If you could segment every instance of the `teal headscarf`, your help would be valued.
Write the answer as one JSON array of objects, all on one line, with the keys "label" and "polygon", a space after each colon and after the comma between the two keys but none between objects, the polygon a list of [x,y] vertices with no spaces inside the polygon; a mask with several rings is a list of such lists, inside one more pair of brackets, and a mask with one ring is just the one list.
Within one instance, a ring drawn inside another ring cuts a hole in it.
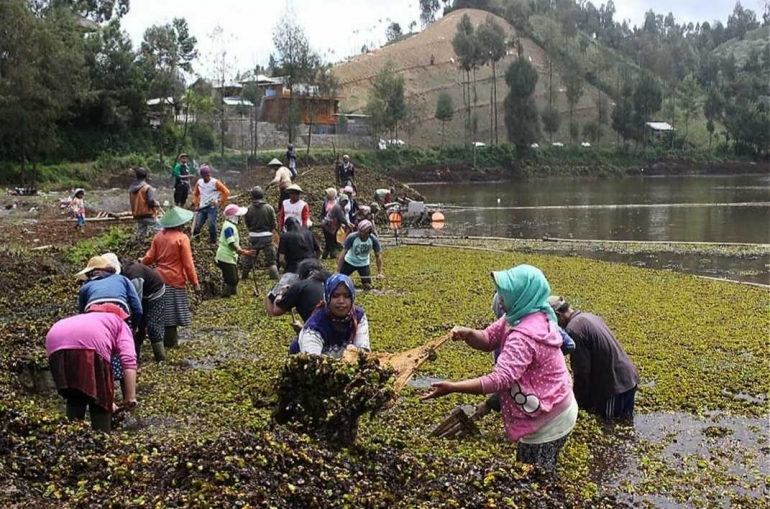
[{"label": "teal headscarf", "polygon": [[492,276],[498,293],[502,299],[507,311],[506,320],[511,326],[515,326],[526,316],[539,311],[545,313],[550,321],[557,323],[556,315],[547,300],[552,292],[548,282],[540,269],[529,265],[519,265],[506,271],[493,272]]}]

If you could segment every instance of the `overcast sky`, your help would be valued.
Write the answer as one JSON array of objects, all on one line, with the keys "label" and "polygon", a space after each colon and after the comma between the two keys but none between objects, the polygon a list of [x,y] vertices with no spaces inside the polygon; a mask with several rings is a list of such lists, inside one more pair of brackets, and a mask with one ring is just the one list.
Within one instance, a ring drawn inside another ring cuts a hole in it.
[{"label": "overcast sky", "polygon": [[[288,4],[293,8],[312,46],[329,61],[334,62],[360,51],[362,45],[378,45],[384,42],[385,29],[391,21],[398,22],[405,33],[410,22],[419,22],[419,0],[285,0],[130,0],[130,13],[121,21],[136,46],[141,41],[144,30],[151,25],[170,22],[174,17],[185,17],[199,43],[200,59],[196,71],[206,76],[213,51],[209,36],[218,25],[234,40],[230,52],[237,60],[237,69],[248,70],[258,63],[264,65],[273,49],[272,34],[274,26]],[[734,0],[616,0],[616,20],[630,19],[632,24],[639,24],[643,18],[644,12],[651,8],[657,13],[673,12],[678,21],[711,21],[719,19],[725,22],[734,5]],[[761,19],[763,0],[743,0],[743,5],[754,10]],[[594,1],[598,6],[603,1]]]}]

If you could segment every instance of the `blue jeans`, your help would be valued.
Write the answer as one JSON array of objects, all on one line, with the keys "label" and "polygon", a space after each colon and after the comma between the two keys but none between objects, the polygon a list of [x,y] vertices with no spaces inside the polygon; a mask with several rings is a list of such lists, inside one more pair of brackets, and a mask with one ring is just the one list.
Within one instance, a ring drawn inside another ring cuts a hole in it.
[{"label": "blue jeans", "polygon": [[208,206],[198,210],[194,226],[193,236],[199,236],[205,222],[208,221],[210,242],[212,244],[217,243],[217,224],[218,208],[215,206]]}]

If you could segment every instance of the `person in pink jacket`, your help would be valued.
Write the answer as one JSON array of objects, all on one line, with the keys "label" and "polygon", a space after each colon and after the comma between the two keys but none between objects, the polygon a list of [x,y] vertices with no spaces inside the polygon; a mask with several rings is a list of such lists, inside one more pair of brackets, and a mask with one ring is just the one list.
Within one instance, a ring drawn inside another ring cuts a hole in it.
[{"label": "person in pink jacket", "polygon": [[550,473],[554,470],[559,452],[565,443],[576,422],[578,409],[572,390],[572,382],[561,350],[562,338],[558,330],[556,317],[548,302],[550,286],[540,270],[530,265],[520,265],[506,271],[491,273],[496,289],[502,300],[505,315],[484,330],[456,327],[452,329],[453,339],[462,340],[475,349],[488,352],[500,348],[500,355],[491,374],[481,377],[457,382],[443,381],[432,384],[432,390],[422,398],[429,399],[452,393],[484,394],[497,393],[500,397],[503,419],[508,438],[517,443],[517,461],[539,465]]},{"label": "person in pink jacket", "polygon": [[111,431],[111,415],[117,408],[114,402],[114,381],[110,358],[117,356],[123,370],[124,381],[123,396],[126,408],[130,410],[136,406],[136,354],[132,332],[124,320],[128,315],[117,306],[110,304],[95,305],[89,313],[77,315],[60,320],[53,325],[46,336],[46,349],[52,374],[59,393],[66,398],[66,415],[71,420],[83,420],[87,409],[90,413],[92,429],[107,432]]}]

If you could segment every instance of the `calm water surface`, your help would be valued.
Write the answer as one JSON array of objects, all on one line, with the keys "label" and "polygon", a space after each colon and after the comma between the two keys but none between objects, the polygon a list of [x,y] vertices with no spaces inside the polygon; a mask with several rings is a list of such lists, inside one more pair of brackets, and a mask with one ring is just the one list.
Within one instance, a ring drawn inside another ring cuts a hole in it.
[{"label": "calm water surface", "polygon": [[515,182],[469,184],[417,184],[413,186],[426,197],[427,202],[445,204],[446,228],[455,233],[509,237],[538,238],[545,236],[581,239],[770,243],[770,176],[766,175],[730,176],[647,177],[597,180],[575,179],[555,179]]}]

